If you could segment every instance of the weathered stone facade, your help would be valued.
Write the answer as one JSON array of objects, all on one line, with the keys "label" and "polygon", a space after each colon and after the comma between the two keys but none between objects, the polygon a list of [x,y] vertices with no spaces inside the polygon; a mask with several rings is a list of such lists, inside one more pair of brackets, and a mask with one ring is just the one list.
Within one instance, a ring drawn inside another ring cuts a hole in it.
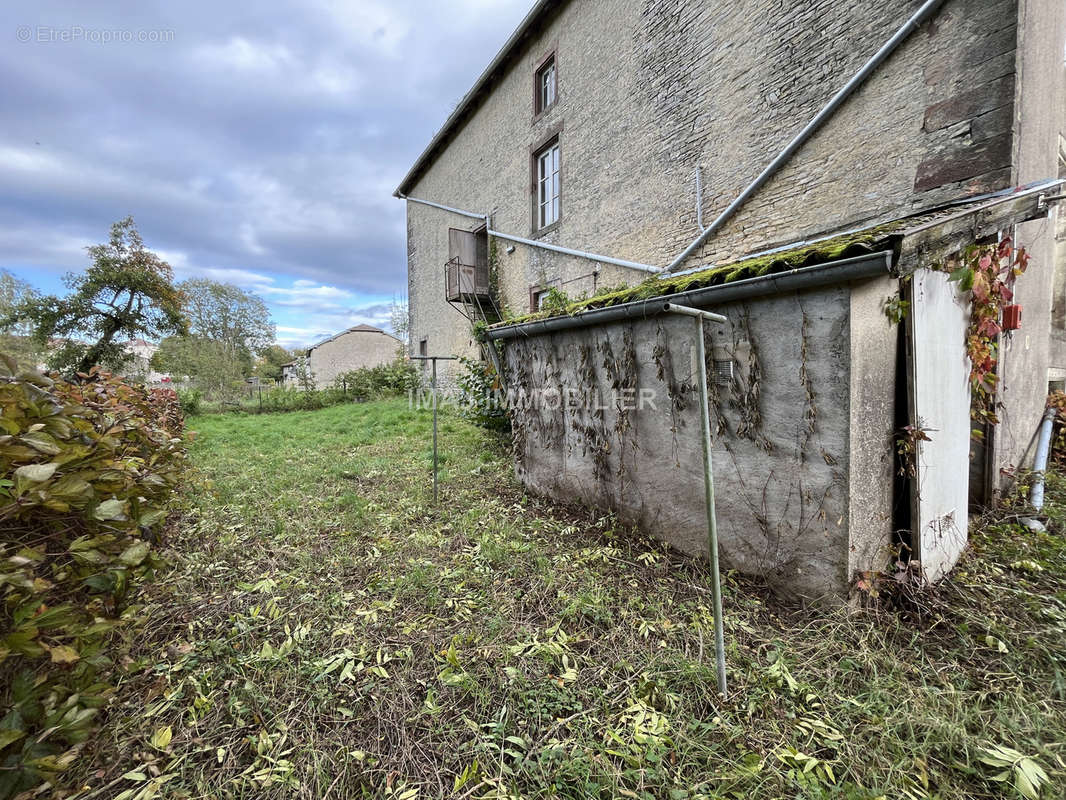
[{"label": "weathered stone facade", "polygon": [[[702,168],[704,220],[712,219],[920,4],[916,0],[791,3],[659,2],[575,0],[560,4],[534,29],[437,155],[427,160],[402,186],[404,194],[493,215],[495,229],[533,238],[531,152],[558,135],[562,155],[561,218],[543,240],[654,265],[664,265],[696,236],[694,169]],[[686,265],[724,261],[759,249],[1013,184],[1012,155],[1017,148],[1016,99],[1018,18],[1027,6],[1054,30],[1054,4],[998,0],[947,0],[934,19],[915,32],[786,166]],[[431,352],[473,353],[469,324],[443,301],[448,227],[475,228],[476,221],[408,202],[409,290],[412,346],[426,338]],[[643,279],[643,273],[518,246],[510,253],[502,240],[497,247],[500,300],[513,313],[527,312],[530,285],[557,283],[570,295]],[[542,115],[533,114],[532,85],[535,66],[554,51],[558,68],[558,102]]]},{"label": "weathered stone facade", "polygon": [[[495,230],[651,265],[665,266],[698,235],[695,171],[702,175],[702,221],[713,220],[918,7],[920,0],[779,2],[573,1],[537,4],[526,30],[471,97],[405,179],[399,194],[488,215]],[[1056,0],[945,0],[751,199],[682,266],[688,268],[734,261],[745,254],[868,225],[1059,175],[1058,146],[1066,118],[1066,5]],[[736,436],[715,440],[715,458],[744,462],[728,476],[751,475],[752,485],[728,485],[735,503],[726,510],[726,558],[747,571],[782,576],[805,593],[838,592],[852,575],[881,559],[900,497],[893,497],[891,430],[907,424],[906,373],[879,307],[897,284],[889,280],[803,296],[796,294],[729,310],[747,321],[769,353],[759,408],[774,455]],[[692,425],[648,413],[639,419],[591,419],[588,426],[613,426],[603,456],[581,438],[581,419],[560,434],[550,416],[525,420],[545,441],[520,441],[520,475],[533,489],[615,508],[688,551],[700,551],[702,499],[690,480],[699,452]],[[1002,421],[992,437],[991,474],[1024,464],[1055,358],[1049,342],[1055,260],[1056,211],[1039,208],[1022,224],[987,230],[977,212],[969,222],[973,236],[1014,235],[1034,256],[1030,271],[1018,284],[1017,300],[1026,308],[1024,329],[1002,340]],[[436,354],[475,354],[470,324],[444,301],[449,226],[474,231],[477,220],[408,201],[410,340]],[[583,374],[595,360],[605,370],[610,358],[631,358],[643,385],[663,379],[653,367],[658,321],[507,343],[508,374],[571,385],[610,385],[609,376]],[[572,296],[641,281],[647,273],[495,240],[498,299],[507,312],[526,313],[532,285],[558,285]],[[562,150],[560,221],[539,233],[534,226],[534,155],[550,140]],[[531,92],[537,66],[554,52],[558,75],[558,103],[535,115]],[[817,434],[827,445],[822,452],[807,451],[803,371],[820,391]],[[908,252],[909,270],[948,254]],[[672,442],[673,468],[655,453]],[[795,350],[808,340],[819,350],[808,358]],[[811,319],[796,316],[805,301],[815,312]],[[813,527],[804,515],[813,508],[822,520]],[[606,341],[610,354],[591,353]]]},{"label": "weathered stone facade", "polygon": [[402,342],[386,332],[368,325],[358,325],[315,345],[308,350],[309,367],[316,388],[330,387],[339,375],[352,370],[390,363],[401,354]]}]

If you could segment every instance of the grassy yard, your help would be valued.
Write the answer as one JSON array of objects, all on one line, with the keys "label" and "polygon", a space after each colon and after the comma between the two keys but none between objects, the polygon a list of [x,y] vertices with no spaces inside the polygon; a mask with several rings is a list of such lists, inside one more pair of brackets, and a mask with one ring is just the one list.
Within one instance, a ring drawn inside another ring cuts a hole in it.
[{"label": "grassy yard", "polygon": [[1066,782],[1066,483],[1056,478],[1050,488],[1051,534],[1031,533],[1007,517],[984,522],[966,561],[935,595],[889,609],[803,609],[778,606],[757,586],[729,577],[725,585],[730,698],[716,696],[711,608],[706,569],[616,524],[612,517],[559,508],[522,495],[503,446],[453,415],[441,421],[442,491],[438,507],[430,501],[429,415],[397,400],[278,415],[209,417],[191,420],[193,470],[169,544],[174,567],[150,587],[131,633],[132,655],[100,736],[79,768],[86,798],[478,798],[487,797],[768,798],[1018,798],[1015,782],[1043,768],[1050,780],[1041,797],[1063,797]]}]

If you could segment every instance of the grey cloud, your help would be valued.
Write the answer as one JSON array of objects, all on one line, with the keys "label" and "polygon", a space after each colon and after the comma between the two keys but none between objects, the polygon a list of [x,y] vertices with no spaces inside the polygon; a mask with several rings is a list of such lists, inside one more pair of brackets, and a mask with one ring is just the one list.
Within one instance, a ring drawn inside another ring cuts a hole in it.
[{"label": "grey cloud", "polygon": [[[403,206],[389,195],[403,173],[527,9],[530,0],[395,3],[291,0],[272,4],[197,0],[104,5],[56,0],[4,3],[0,16],[0,190],[0,263],[38,264],[56,271],[82,268],[85,258],[70,256],[72,242],[102,241],[110,222],[133,213],[149,246],[184,254],[190,269],[247,271],[309,279],[365,293],[403,292],[405,268]],[[170,30],[174,38],[168,43],[16,42],[18,26],[65,28],[76,25],[97,30]]]}]

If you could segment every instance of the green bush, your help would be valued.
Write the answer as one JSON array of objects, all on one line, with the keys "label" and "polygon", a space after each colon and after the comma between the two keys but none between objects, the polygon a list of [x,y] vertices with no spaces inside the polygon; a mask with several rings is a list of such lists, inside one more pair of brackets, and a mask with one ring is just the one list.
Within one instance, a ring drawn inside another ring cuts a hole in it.
[{"label": "green bush", "polygon": [[201,413],[201,407],[203,396],[202,392],[197,389],[178,389],[177,394],[182,412],[187,416],[192,416]]},{"label": "green bush", "polygon": [[456,380],[462,392],[459,398],[460,415],[476,424],[493,431],[506,432],[510,430],[510,419],[506,407],[504,390],[494,367],[489,363],[467,358],[459,358],[463,368]]},{"label": "green bush", "polygon": [[[239,404],[221,404],[210,410],[225,411],[229,410],[254,412],[282,412],[304,410],[315,410],[348,402],[370,400],[406,394],[418,386],[417,370],[412,363],[398,360],[389,364],[355,370],[344,373],[336,378],[333,385],[327,388],[306,390],[295,387],[283,386],[262,391],[261,398],[257,395]],[[198,411],[205,412],[210,409],[199,405]]]},{"label": "green bush", "polygon": [[3,593],[3,633],[0,642],[0,693],[5,713],[0,722],[0,797],[8,797],[56,778],[76,758],[109,694],[108,675],[117,659],[115,629],[122,625],[133,594],[161,563],[151,546],[164,519],[166,499],[178,481],[185,454],[181,437],[183,420],[176,393],[170,390],[145,391],[104,373],[93,372],[84,382],[72,383],[29,372],[15,373],[15,363],[4,356],[0,371],[0,588]]},{"label": "green bush", "polygon": [[405,395],[418,387],[418,370],[412,362],[398,359],[390,363],[349,371],[338,376],[334,382],[334,387],[339,388],[348,395],[363,400]]}]

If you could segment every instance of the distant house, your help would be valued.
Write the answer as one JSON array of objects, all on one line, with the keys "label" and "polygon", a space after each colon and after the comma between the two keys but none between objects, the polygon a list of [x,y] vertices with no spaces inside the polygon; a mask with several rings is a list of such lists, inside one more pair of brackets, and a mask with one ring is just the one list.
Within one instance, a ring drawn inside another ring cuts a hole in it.
[{"label": "distant house", "polygon": [[126,377],[150,384],[163,382],[170,378],[151,369],[150,363],[152,358],[158,349],[158,345],[141,338],[128,340],[123,346],[125,350],[131,357],[119,372]]},{"label": "distant house", "polygon": [[[383,330],[361,323],[314,345],[306,351],[310,373],[315,386],[320,388],[331,385],[339,375],[352,370],[390,363],[399,356],[402,341]],[[296,381],[296,362],[282,366],[285,382]]]},{"label": "distant house", "polygon": [[280,366],[281,372],[280,383],[284,385],[295,385],[298,379],[297,370],[297,366],[295,361],[292,361]]}]

